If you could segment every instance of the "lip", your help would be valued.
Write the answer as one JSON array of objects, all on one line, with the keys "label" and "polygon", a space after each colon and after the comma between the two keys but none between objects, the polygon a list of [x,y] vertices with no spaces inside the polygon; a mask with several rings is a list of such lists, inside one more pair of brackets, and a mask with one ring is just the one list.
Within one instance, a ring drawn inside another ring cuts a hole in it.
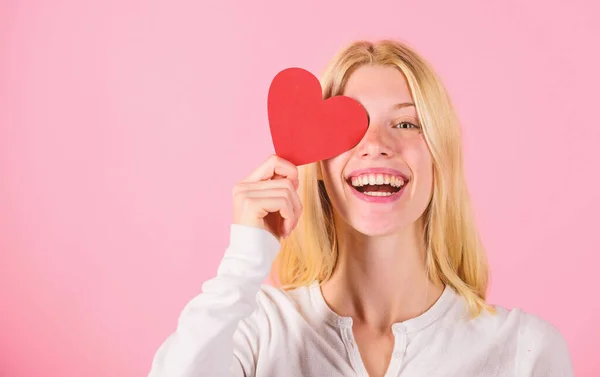
[{"label": "lip", "polygon": [[409,183],[410,182],[405,183],[399,191],[388,196],[370,196],[362,193],[352,186],[350,183],[346,182],[354,195],[359,199],[367,202],[374,203],[391,203],[396,201],[400,199]]},{"label": "lip", "polygon": [[389,175],[402,177],[405,182],[409,180],[407,176],[398,170],[392,168],[378,167],[367,168],[359,169],[352,171],[346,178],[347,181],[354,177],[359,176],[365,174],[385,174]]}]

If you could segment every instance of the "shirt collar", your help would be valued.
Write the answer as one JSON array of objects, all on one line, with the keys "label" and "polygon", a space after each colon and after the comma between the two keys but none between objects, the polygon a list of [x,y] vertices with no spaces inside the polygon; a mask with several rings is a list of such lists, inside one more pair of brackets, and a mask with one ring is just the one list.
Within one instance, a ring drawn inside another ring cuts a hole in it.
[{"label": "shirt collar", "polygon": [[[417,331],[428,326],[436,321],[450,309],[454,305],[460,302],[460,297],[457,293],[450,285],[446,284],[444,289],[441,295],[438,299],[427,311],[420,315],[402,322],[397,322],[392,325],[393,330],[400,329],[407,332]],[[318,281],[315,281],[309,285],[309,292],[310,300],[314,307],[322,318],[333,326],[351,328],[353,322],[351,317],[340,316],[329,307],[325,301]]]}]

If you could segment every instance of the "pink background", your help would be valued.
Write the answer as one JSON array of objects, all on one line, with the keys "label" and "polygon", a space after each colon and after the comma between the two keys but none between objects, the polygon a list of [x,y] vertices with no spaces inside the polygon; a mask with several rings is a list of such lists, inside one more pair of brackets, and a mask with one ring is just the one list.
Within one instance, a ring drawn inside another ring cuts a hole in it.
[{"label": "pink background", "polygon": [[466,168],[480,226],[493,268],[490,302],[510,307],[518,306],[553,322],[568,340],[577,377],[599,376],[600,304],[597,291],[600,197],[598,186],[599,140],[598,9],[593,1],[504,1],[492,6],[480,1],[297,2],[267,1],[3,1],[0,9],[0,376],[145,376],[157,347],[175,328],[178,315],[187,301],[200,292],[201,283],[214,275],[228,241],[228,227],[232,217],[231,188],[273,151],[267,125],[266,96],[271,78],[284,67],[299,66],[319,74],[330,57],[345,43],[362,38],[399,38],[415,46],[439,71],[450,91],[464,125]]}]

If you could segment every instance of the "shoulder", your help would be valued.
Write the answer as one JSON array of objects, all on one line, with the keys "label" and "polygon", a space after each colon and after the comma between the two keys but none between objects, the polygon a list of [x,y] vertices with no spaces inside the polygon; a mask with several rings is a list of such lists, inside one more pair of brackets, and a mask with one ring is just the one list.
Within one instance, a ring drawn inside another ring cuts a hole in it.
[{"label": "shoulder", "polygon": [[531,313],[521,311],[521,323],[519,333],[520,343],[528,346],[527,351],[537,355],[541,358],[554,359],[552,358],[565,359],[569,359],[568,345],[563,335],[556,326],[541,317]]},{"label": "shoulder", "polygon": [[525,311],[518,307],[509,309],[499,305],[491,305],[495,310],[495,314],[484,309],[478,316],[471,320],[472,323],[478,324],[496,329],[510,327],[519,340],[526,343],[541,343],[551,340],[562,343],[566,343],[564,338],[556,326],[539,316]]},{"label": "shoulder", "polygon": [[278,323],[289,322],[295,320],[305,312],[310,310],[310,304],[308,295],[309,287],[301,287],[287,291],[277,287],[267,284],[261,284],[258,292],[256,295],[256,309],[253,314],[245,319],[246,322],[261,322]]},{"label": "shoulder", "polygon": [[517,369],[523,376],[545,376],[572,377],[573,373],[571,360],[567,340],[555,325],[537,315],[525,311],[519,308],[507,309],[500,306],[495,306],[501,318],[512,318],[518,325],[514,328],[516,332],[517,344],[516,355]]},{"label": "shoulder", "polygon": [[264,310],[271,311],[281,311],[298,310],[302,303],[301,297],[297,296],[304,291],[306,287],[298,288],[294,290],[288,291],[282,289],[268,284],[261,284],[260,289],[256,297],[258,306]]},{"label": "shoulder", "polygon": [[510,326],[521,344],[534,346],[539,349],[539,346],[551,344],[558,345],[565,349],[566,345],[566,340],[556,326],[539,316],[529,312],[525,311],[518,307],[510,309],[497,305],[491,305],[496,309],[496,313],[482,312],[478,319],[485,322],[494,321],[499,327],[504,326]]},{"label": "shoulder", "polygon": [[519,339],[522,345],[530,346],[527,351],[545,356],[565,356],[568,352],[568,348],[566,340],[562,334],[555,325],[537,315],[523,311],[519,309],[513,309],[520,313]]},{"label": "shoulder", "polygon": [[556,326],[539,316],[519,309],[512,309],[520,313],[520,336],[522,340],[535,343],[540,343],[546,340],[554,340],[564,342],[564,338]]},{"label": "shoulder", "polygon": [[565,338],[555,325],[537,315],[525,311],[518,307],[510,309],[497,305],[492,305],[496,313],[490,313],[486,309],[473,319],[466,321],[469,329],[475,329],[478,336],[483,336],[502,347],[505,353],[514,355],[515,365],[518,376],[537,377],[573,377],[573,370],[568,345]]}]

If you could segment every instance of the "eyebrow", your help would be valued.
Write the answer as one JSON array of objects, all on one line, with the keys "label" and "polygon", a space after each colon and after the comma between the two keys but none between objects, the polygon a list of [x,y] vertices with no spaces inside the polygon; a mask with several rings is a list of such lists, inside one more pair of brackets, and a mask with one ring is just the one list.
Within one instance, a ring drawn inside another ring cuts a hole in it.
[{"label": "eyebrow", "polygon": [[408,102],[409,103],[400,103],[393,106],[393,108],[398,109],[405,108],[403,107],[416,106],[412,103]]}]

